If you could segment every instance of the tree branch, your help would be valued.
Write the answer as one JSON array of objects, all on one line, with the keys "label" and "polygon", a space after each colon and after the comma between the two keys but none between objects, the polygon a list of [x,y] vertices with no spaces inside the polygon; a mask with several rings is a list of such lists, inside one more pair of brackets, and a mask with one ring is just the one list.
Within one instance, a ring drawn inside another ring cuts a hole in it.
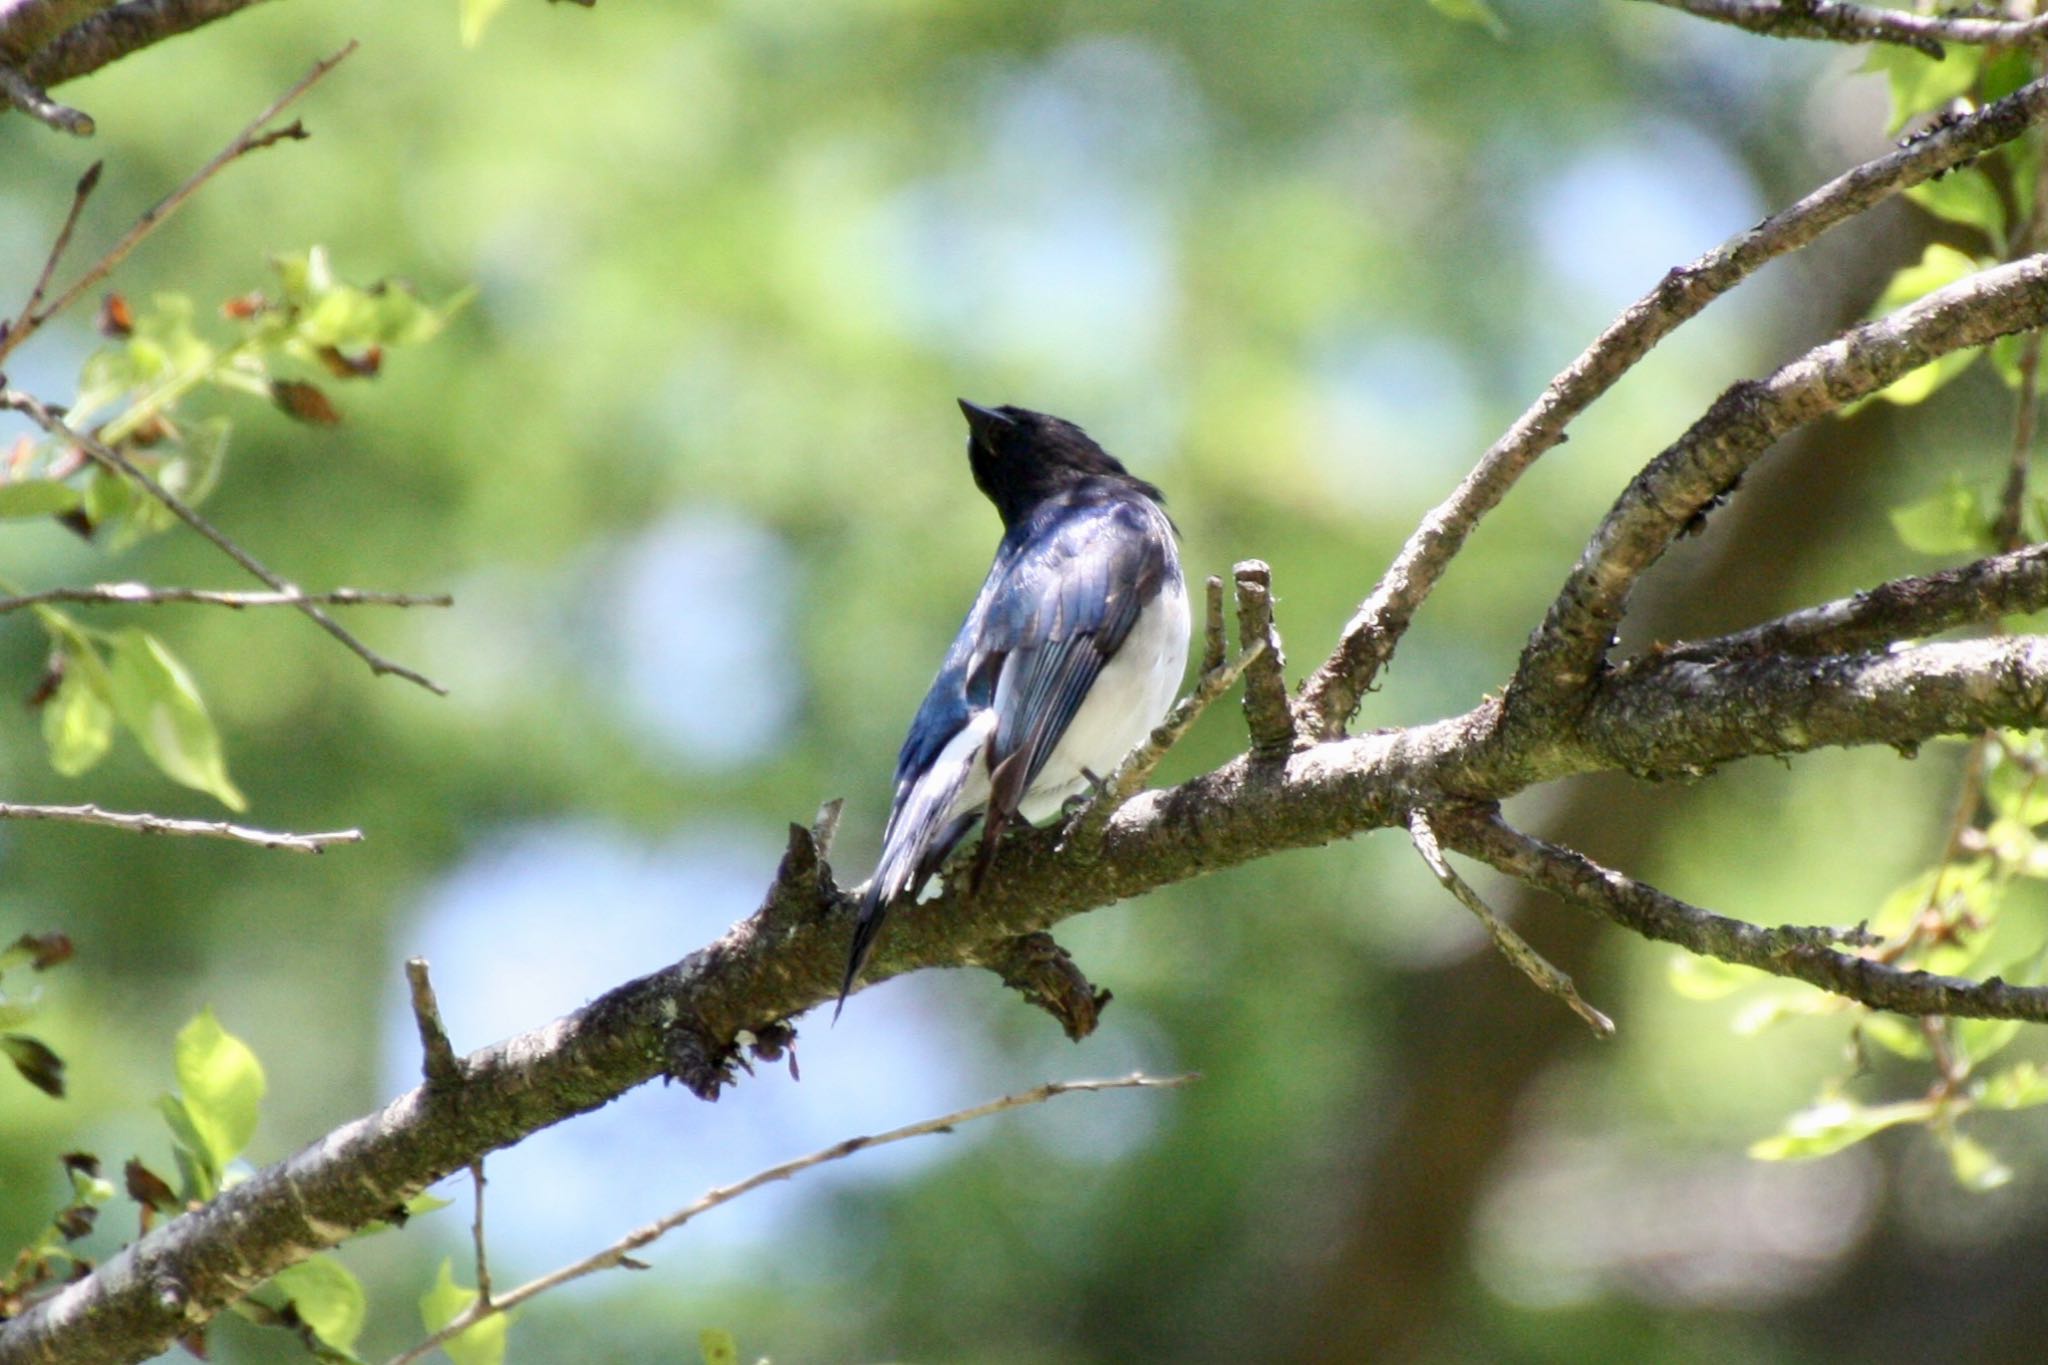
[{"label": "tree branch", "polygon": [[232,539],[117,450],[68,426],[35,397],[15,390],[0,390],[0,407],[22,411],[46,431],[71,443],[98,464],[132,481],[253,576],[264,582],[367,664],[374,675],[390,674],[406,679],[438,695],[447,695],[447,689],[421,673],[389,660],[366,645],[298,589],[257,560]]},{"label": "tree branch", "polygon": [[1543,842],[1511,828],[1494,812],[1467,811],[1441,818],[1442,834],[1451,846],[1533,886],[1540,887],[1646,937],[1675,944],[1699,954],[1805,982],[1873,1007],[1912,1016],[1953,1016],[2048,1021],[2048,987],[2011,987],[1995,977],[1982,983],[1915,970],[1904,970],[1831,948],[1843,931],[1797,927],[1766,928],[1691,906],[1570,850]]},{"label": "tree branch", "polygon": [[1578,694],[1599,671],[1636,581],[1695,520],[1728,494],[1744,472],[1785,433],[1877,391],[1932,359],[2048,322],[2048,257],[2038,256],[1981,271],[1808,352],[1761,382],[1744,382],[1729,388],[1679,440],[1656,457],[1634,478],[1596,532],[1525,650],[1509,692],[1509,711],[1536,710]]},{"label": "tree branch", "polygon": [[2015,138],[2048,114],[2048,80],[2039,80],[1900,149],[1856,167],[1666,278],[1629,308],[1562,373],[1491,447],[1448,499],[1428,513],[1346,627],[1336,650],[1302,686],[1303,719],[1313,737],[1337,738],[1394,652],[1410,621],[1476,526],[1538,458],[1565,439],[1566,428],[1665,337],[1771,260],[1807,245],[1828,230],[1894,195]]},{"label": "tree branch", "polygon": [[41,88],[12,66],[0,61],[0,95],[4,95],[6,103],[56,130],[79,136],[91,136],[95,130],[94,120],[82,111],[55,101]]},{"label": "tree branch", "polygon": [[320,854],[330,844],[361,842],[364,837],[360,829],[304,834],[268,831],[226,822],[171,818],[145,813],[110,812],[92,804],[70,806],[36,805],[0,802],[0,820],[58,821],[106,826],[143,834],[217,838],[303,853]]},{"label": "tree branch", "polygon": [[67,29],[112,6],[117,0],[0,0],[0,57],[15,62],[34,53]]},{"label": "tree branch", "polygon": [[341,588],[323,592],[285,591],[228,591],[158,586],[132,582],[93,585],[85,588],[56,588],[0,598],[0,615],[48,602],[76,605],[143,605],[195,604],[217,606],[234,610],[311,604],[333,606],[452,607],[454,598],[448,594],[414,594]]},{"label": "tree branch", "polygon": [[26,61],[23,74],[46,89],[93,72],[132,53],[251,7],[263,0],[130,0],[108,7],[57,36]]},{"label": "tree branch", "polygon": [[2009,21],[1945,15],[1929,15],[1832,0],[1650,0],[1655,3],[1699,17],[1771,37],[1853,43],[1880,42],[1911,47],[1939,60],[1945,55],[1942,42],[2006,46],[2036,43],[2048,35],[2048,17]]},{"label": "tree branch", "polygon": [[1990,557],[1935,574],[1897,579],[1849,597],[1795,612],[1743,631],[1653,651],[1654,659],[1702,661],[1831,654],[1880,649],[1895,641],[1935,635],[1959,626],[2048,609],[2048,543]]}]

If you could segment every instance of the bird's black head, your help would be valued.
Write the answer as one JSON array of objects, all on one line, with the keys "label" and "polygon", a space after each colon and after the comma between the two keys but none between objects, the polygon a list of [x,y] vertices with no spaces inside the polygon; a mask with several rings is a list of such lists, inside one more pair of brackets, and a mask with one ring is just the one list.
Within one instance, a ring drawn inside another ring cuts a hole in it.
[{"label": "bird's black head", "polygon": [[1163,503],[1159,488],[1132,475],[1076,424],[1047,414],[1008,405],[988,409],[961,398],[958,402],[970,428],[969,457],[976,484],[996,506],[1007,529],[1046,497],[1091,480],[1131,489]]}]

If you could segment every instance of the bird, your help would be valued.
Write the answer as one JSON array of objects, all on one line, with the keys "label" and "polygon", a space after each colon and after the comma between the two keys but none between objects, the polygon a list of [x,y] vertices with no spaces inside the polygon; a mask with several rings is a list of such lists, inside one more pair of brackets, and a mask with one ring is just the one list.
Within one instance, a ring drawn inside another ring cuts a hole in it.
[{"label": "bird", "polygon": [[1131,474],[1080,427],[1062,418],[1014,406],[985,407],[960,398],[973,481],[998,511],[1004,530],[986,578],[915,717],[899,753],[893,798],[877,868],[862,892],[835,1021],[893,905],[913,900],[979,820],[983,836],[966,885],[978,886],[1005,828],[1015,817],[1040,822],[1107,775],[1163,718],[1185,671],[1191,621],[1174,526],[1159,487]]}]

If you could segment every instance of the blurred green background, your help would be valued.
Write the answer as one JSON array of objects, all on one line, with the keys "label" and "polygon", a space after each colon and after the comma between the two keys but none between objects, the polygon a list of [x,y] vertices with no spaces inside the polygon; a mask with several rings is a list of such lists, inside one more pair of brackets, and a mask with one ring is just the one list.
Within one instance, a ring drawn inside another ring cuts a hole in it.
[{"label": "blurred green background", "polygon": [[[518,0],[466,51],[451,2],[265,5],[64,89],[100,126],[90,145],[0,118],[0,251],[10,300],[25,292],[85,163],[109,162],[77,249],[81,263],[327,50],[364,45],[300,110],[314,137],[235,165],[121,270],[118,288],[216,301],[267,284],[267,256],[324,242],[343,276],[479,293],[445,336],[332,393],[348,421],[328,432],[231,399],[237,443],[210,514],[299,583],[455,591],[454,612],[352,615],[372,643],[454,686],[448,700],[380,679],[298,617],[176,608],[93,616],[159,630],[199,676],[258,825],[366,829],[368,843],[314,858],[47,825],[0,828],[0,935],[61,928],[78,942],[36,1027],[72,1064],[61,1103],[0,1074],[0,1248],[18,1246],[64,1198],[58,1151],[167,1161],[158,1117],[176,1027],[207,1004],[270,1068],[256,1160],[268,1162],[413,1083],[417,1061],[398,964],[430,956],[459,1048],[532,1026],[697,946],[752,909],[791,821],[846,796],[837,870],[858,881],[876,851],[896,744],[984,569],[998,524],[969,482],[954,395],[1066,414],[1169,493],[1192,574],[1270,560],[1295,675],[1320,657],[1415,521],[1618,309],[1676,266],[1883,146],[1884,90],[1847,52],[1755,40],[1643,4],[1500,0],[1505,42],[1412,0],[1278,6],[797,0],[581,8]],[[1848,1066],[1839,1014],[1744,1036],[1730,1022],[1776,986],[1705,1004],[1671,989],[1672,953],[1535,902],[1520,923],[1622,1027],[1605,1047],[1500,961],[1397,837],[1273,858],[1071,922],[1060,936],[1117,1003],[1078,1049],[984,975],[924,974],[858,996],[837,1028],[804,1022],[801,1083],[770,1069],[712,1107],[654,1087],[491,1161],[497,1282],[538,1274],[720,1184],[825,1143],[1059,1076],[1198,1069],[1190,1091],[1084,1097],[845,1164],[722,1210],[659,1246],[648,1274],[612,1274],[537,1301],[512,1328],[515,1361],[690,1360],[699,1328],[730,1329],[748,1360],[827,1361],[2036,1360],[2048,1326],[2048,1131],[2025,1113],[1974,1129],[2020,1173],[1993,1194],[1960,1191],[1925,1133],[1895,1133],[1821,1162],[1765,1166],[1743,1152]],[[1897,205],[1758,275],[1636,370],[1486,525],[1421,616],[1361,726],[1459,713],[1506,677],[1519,645],[1620,484],[1727,383],[1762,371],[1858,315],[1930,227]],[[1511,813],[1698,902],[1766,922],[1856,921],[1940,850],[1957,748],[1754,763],[1686,788],[1597,779],[1524,796]],[[1885,509],[2001,463],[2010,402],[1982,366],[1922,410],[1872,410],[1794,441],[1650,581],[1631,638],[1701,634],[1933,564],[1891,538]],[[9,522],[0,573],[32,587],[113,579],[244,587],[208,546],[171,534],[113,558],[54,526]],[[452,1209],[342,1251],[373,1291],[366,1359],[409,1345],[438,1260],[466,1255],[466,1192]],[[50,774],[31,712],[0,726],[7,798],[218,815],[125,748],[83,780]],[[62,401],[95,339],[82,312],[14,357],[13,383]],[[44,638],[19,614],[0,621],[0,683],[23,697],[41,673]],[[1242,747],[1234,709],[1220,706],[1167,765],[1176,781]],[[215,1361],[303,1359],[285,1334],[224,1324]],[[94,1247],[133,1229],[111,1209]]]}]

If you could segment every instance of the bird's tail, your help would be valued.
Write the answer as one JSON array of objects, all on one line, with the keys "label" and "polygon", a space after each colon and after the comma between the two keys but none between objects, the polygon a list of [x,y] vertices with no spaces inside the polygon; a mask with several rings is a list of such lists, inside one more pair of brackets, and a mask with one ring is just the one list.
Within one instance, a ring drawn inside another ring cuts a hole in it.
[{"label": "bird's tail", "polygon": [[889,909],[897,900],[913,898],[978,818],[978,812],[957,814],[955,808],[981,755],[989,726],[974,724],[961,732],[901,798],[890,819],[878,867],[862,893],[847,966],[833,1017],[836,1022],[854,983],[871,954]]}]

